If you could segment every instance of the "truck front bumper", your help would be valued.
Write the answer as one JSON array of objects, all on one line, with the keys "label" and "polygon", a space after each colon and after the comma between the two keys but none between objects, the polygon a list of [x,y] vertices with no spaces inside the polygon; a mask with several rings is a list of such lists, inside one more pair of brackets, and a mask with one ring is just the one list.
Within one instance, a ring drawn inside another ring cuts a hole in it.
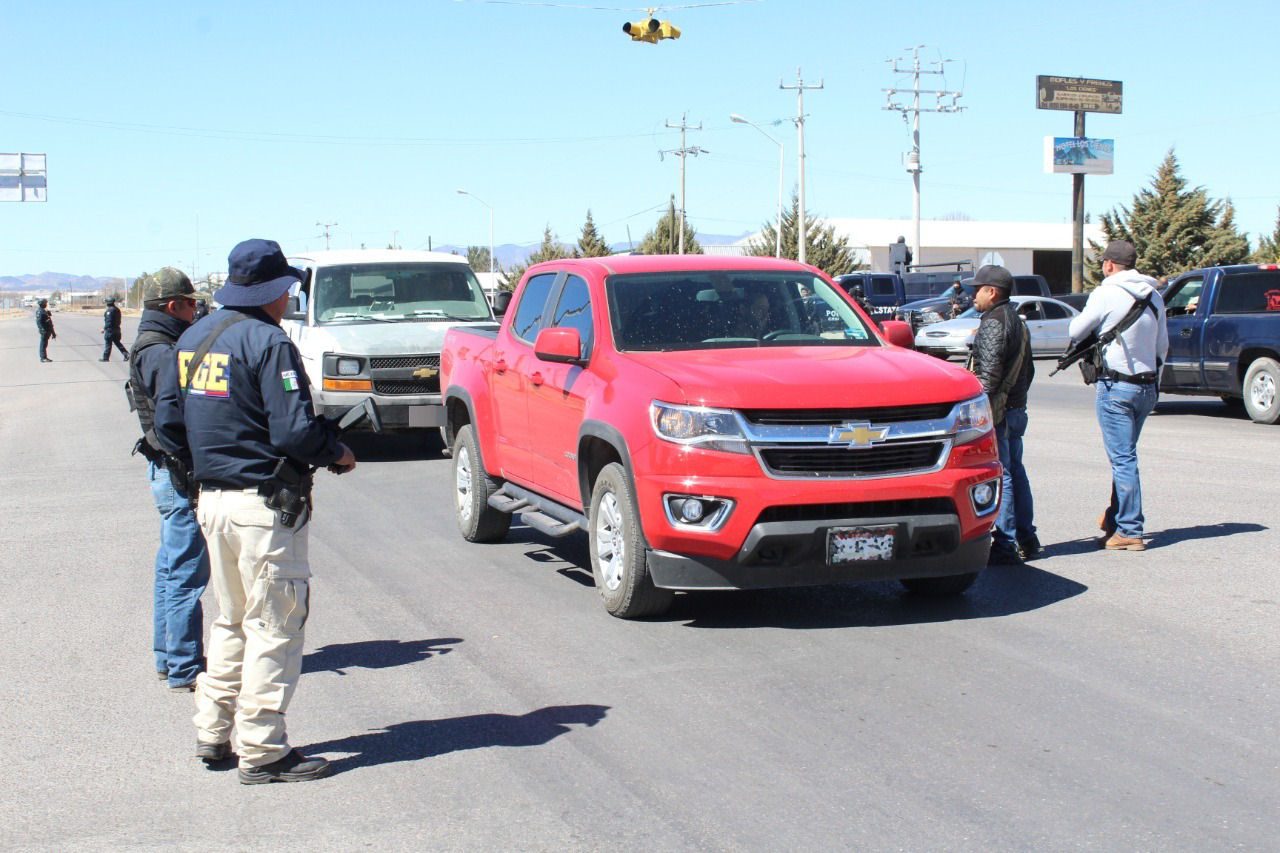
[{"label": "truck front bumper", "polygon": [[445,413],[439,394],[404,396],[392,396],[359,392],[331,392],[318,393],[312,403],[316,413],[334,420],[367,397],[372,397],[377,404],[383,427],[389,430],[396,430],[439,427],[445,423]]},{"label": "truck front bumper", "polygon": [[[683,555],[652,549],[647,552],[649,571],[656,587],[678,590],[746,589],[820,585],[851,582],[946,576],[977,572],[986,567],[991,545],[990,533],[962,542],[958,516],[941,514],[936,515],[759,522],[752,527],[738,555],[729,560]],[[828,533],[832,528],[894,527],[895,545],[892,559],[854,561],[835,564],[828,563]]]}]

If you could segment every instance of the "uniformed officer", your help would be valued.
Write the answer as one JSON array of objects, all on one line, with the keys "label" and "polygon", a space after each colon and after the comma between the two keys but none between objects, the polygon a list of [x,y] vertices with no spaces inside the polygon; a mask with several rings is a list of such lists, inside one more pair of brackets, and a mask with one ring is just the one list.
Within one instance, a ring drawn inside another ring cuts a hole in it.
[{"label": "uniformed officer", "polygon": [[143,278],[142,291],[144,309],[131,353],[129,391],[143,434],[135,450],[146,458],[151,492],[161,519],[160,544],[155,558],[153,644],[157,674],[174,692],[191,692],[204,665],[202,595],[209,580],[209,562],[204,538],[196,518],[189,460],[185,440],[166,445],[153,428],[158,399],[175,406],[179,392],[175,352],[179,336],[189,327],[194,310],[193,287],[188,277],[178,269],[167,267]]},{"label": "uniformed officer", "polygon": [[104,313],[103,337],[104,341],[104,350],[100,361],[105,362],[109,360],[113,346],[119,349],[125,361],[129,360],[129,354],[122,342],[122,319],[120,310],[116,306],[116,299],[108,296]]},{"label": "uniformed officer", "polygon": [[209,311],[207,301],[204,299],[197,299],[195,304],[196,304],[193,322],[199,320],[208,315]]},{"label": "uniformed officer", "polygon": [[35,316],[36,326],[40,335],[39,354],[41,363],[48,363],[52,361],[47,354],[47,348],[50,338],[56,339],[57,335],[55,330],[51,310],[49,312],[47,299],[41,298],[38,302],[38,307]]},{"label": "uniformed officer", "polygon": [[228,280],[215,296],[224,308],[195,323],[178,341],[179,406],[157,411],[157,432],[179,435],[172,411],[180,407],[200,492],[197,515],[206,538],[219,613],[210,630],[207,670],[199,678],[196,694],[197,756],[210,761],[229,757],[233,722],[239,747],[239,778],[243,784],[306,781],[329,774],[326,760],[306,757],[287,743],[284,715],[300,676],[305,622],[309,613],[308,508],[294,498],[309,493],[309,466],[327,466],[336,474],[355,468],[354,454],[338,441],[335,426],[313,415],[308,380],[297,350],[278,324],[286,310],[290,287],[302,279],[274,241],[255,239],[239,243],[228,256]]}]

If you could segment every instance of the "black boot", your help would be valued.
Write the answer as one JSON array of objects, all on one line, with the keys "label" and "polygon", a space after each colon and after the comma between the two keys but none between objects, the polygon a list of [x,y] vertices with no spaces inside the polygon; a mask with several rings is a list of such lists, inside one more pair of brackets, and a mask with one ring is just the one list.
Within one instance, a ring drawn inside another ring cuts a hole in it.
[{"label": "black boot", "polygon": [[273,782],[296,782],[309,781],[325,777],[332,771],[328,760],[321,758],[308,758],[296,749],[292,749],[286,756],[272,763],[255,767],[241,767],[238,772],[241,784],[263,784]]}]

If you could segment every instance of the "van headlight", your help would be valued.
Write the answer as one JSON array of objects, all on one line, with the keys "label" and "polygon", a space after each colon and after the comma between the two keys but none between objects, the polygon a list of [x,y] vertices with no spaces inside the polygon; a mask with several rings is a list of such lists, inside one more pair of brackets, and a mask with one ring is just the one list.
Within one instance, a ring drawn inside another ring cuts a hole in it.
[{"label": "van headlight", "polygon": [[336,363],[337,375],[342,376],[358,376],[362,371],[362,366],[360,360],[355,358],[345,358],[339,357]]},{"label": "van headlight", "polygon": [[979,396],[957,404],[953,408],[952,413],[957,445],[973,441],[985,435],[993,429],[993,418],[988,398],[985,393]]},{"label": "van headlight", "polygon": [[654,400],[651,404],[651,421],[656,434],[663,440],[692,447],[738,453],[748,453],[748,446],[737,413],[731,410],[669,404]]}]

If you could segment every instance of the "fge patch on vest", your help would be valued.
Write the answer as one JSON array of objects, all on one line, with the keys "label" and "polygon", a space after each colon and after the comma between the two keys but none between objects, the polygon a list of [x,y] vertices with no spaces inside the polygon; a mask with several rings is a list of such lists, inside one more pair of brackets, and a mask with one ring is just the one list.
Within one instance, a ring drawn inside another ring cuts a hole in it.
[{"label": "fge patch on vest", "polygon": [[194,354],[190,351],[178,351],[178,375],[180,386],[189,394],[201,396],[224,398],[229,397],[229,373],[228,368],[229,354],[213,352],[206,354],[191,378],[190,387],[186,386],[190,362]]}]

